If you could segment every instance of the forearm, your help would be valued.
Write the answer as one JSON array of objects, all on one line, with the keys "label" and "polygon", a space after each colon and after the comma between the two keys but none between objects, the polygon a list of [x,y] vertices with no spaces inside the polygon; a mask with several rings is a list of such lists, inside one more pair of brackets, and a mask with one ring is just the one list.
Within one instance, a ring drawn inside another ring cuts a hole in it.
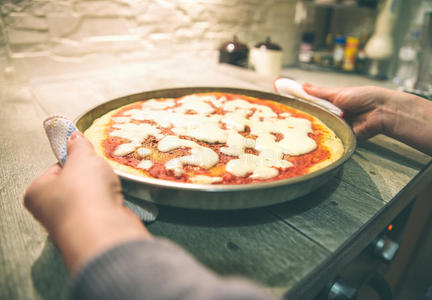
[{"label": "forearm", "polygon": [[400,92],[393,92],[392,97],[396,97],[397,101],[392,101],[393,104],[389,106],[386,115],[386,134],[411,146],[427,154],[432,155],[432,102],[414,95]]}]

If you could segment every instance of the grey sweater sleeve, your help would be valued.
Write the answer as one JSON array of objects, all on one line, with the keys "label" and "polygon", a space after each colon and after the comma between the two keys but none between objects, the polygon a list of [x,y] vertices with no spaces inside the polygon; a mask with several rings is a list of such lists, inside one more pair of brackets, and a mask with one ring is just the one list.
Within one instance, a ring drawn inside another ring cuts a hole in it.
[{"label": "grey sweater sleeve", "polygon": [[160,239],[141,240],[125,243],[111,248],[90,261],[79,273],[72,284],[71,293],[71,299],[90,299],[94,300],[101,299],[109,300],[114,299],[186,299],[190,300],[223,299],[270,299],[271,297],[258,287],[244,280],[236,278],[224,279],[219,277],[200,264],[179,247],[168,241]]}]

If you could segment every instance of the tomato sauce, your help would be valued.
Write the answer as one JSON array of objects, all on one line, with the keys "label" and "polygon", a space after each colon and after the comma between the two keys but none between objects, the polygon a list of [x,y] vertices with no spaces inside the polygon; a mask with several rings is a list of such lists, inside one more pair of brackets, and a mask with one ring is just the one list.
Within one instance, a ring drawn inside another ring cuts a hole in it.
[{"label": "tomato sauce", "polygon": [[[292,163],[294,166],[284,170],[280,169],[278,176],[265,180],[258,180],[245,177],[238,177],[225,171],[225,165],[232,159],[236,159],[236,157],[226,155],[220,152],[220,148],[225,146],[225,144],[216,143],[210,144],[188,137],[180,137],[182,138],[194,141],[199,144],[212,149],[219,155],[219,161],[215,166],[208,170],[193,166],[188,165],[184,166],[184,173],[180,176],[175,176],[172,171],[166,170],[165,163],[169,160],[178,157],[188,155],[190,150],[181,148],[166,152],[161,152],[157,150],[157,141],[154,137],[150,137],[143,142],[143,146],[153,149],[153,153],[145,159],[153,160],[154,165],[147,171],[137,168],[142,158],[134,153],[121,157],[112,154],[120,144],[130,142],[127,140],[116,137],[109,137],[109,133],[113,130],[112,125],[115,124],[111,121],[105,132],[108,138],[103,141],[103,146],[105,150],[105,154],[108,158],[121,164],[130,166],[140,171],[145,175],[161,179],[183,182],[187,182],[190,176],[199,175],[219,176],[223,178],[223,181],[217,184],[241,184],[274,181],[293,177],[306,174],[309,169],[318,163],[330,158],[330,152],[328,148],[323,145],[324,133],[324,129],[319,125],[313,122],[313,117],[281,104],[272,101],[264,100],[258,100],[247,96],[221,93],[212,93],[213,95],[222,96],[229,100],[238,99],[242,99],[249,102],[267,106],[277,113],[289,113],[294,117],[307,119],[312,122],[313,133],[308,136],[316,141],[317,147],[313,152],[297,156],[284,155],[284,159]],[[132,109],[141,109],[141,106],[144,101],[140,101],[122,108],[112,117],[118,117],[122,116],[123,112]],[[244,132],[240,132],[243,136],[251,138],[257,138],[250,135],[248,127]],[[162,134],[174,134],[170,128],[162,128]],[[250,148],[246,148],[246,153],[258,154],[257,150]],[[135,123],[145,123],[156,124],[151,121],[135,121]],[[278,142],[282,137],[279,133],[274,133]],[[215,113],[220,114],[226,113],[218,108]],[[181,98],[174,99],[176,106],[180,105],[178,102]]]}]

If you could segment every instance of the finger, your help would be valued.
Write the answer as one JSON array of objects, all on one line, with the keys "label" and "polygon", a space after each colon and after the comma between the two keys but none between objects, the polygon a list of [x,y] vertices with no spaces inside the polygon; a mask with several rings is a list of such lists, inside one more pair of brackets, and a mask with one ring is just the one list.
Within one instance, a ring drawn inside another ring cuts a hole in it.
[{"label": "finger", "polygon": [[316,97],[325,99],[330,101],[333,102],[335,98],[341,90],[340,88],[334,88],[320,87],[314,86],[308,83],[304,84],[303,85],[303,89],[309,94]]},{"label": "finger", "polygon": [[368,139],[376,135],[376,133],[372,131],[370,131],[366,123],[354,123],[352,126],[354,132],[358,139]]},{"label": "finger", "polygon": [[92,145],[88,140],[81,132],[77,131],[75,131],[71,136],[68,141],[67,146],[68,158],[69,160],[71,156],[87,156],[95,153]]},{"label": "finger", "polygon": [[43,182],[52,180],[52,179],[57,177],[60,173],[62,169],[62,167],[57,163],[55,164],[51,165],[46,171],[32,182],[32,185],[41,185]]},{"label": "finger", "polygon": [[369,112],[360,115],[353,119],[351,123],[354,132],[358,138],[363,139],[367,139],[372,137],[382,132],[382,128],[380,116],[373,112]]},{"label": "finger", "polygon": [[38,178],[44,178],[52,176],[56,176],[57,175],[61,172],[62,168],[59,163],[56,163],[52,165]]},{"label": "finger", "polygon": [[121,193],[121,188],[119,180],[106,160],[104,160],[101,156],[97,155],[92,145],[89,140],[84,137],[81,133],[77,132],[72,135],[68,142],[68,157],[61,174],[61,180],[64,182],[72,182],[86,191],[86,193],[101,193],[95,186],[101,187],[104,191],[109,191],[109,194],[118,192]]},{"label": "finger", "polygon": [[94,172],[94,170],[101,170],[100,164],[101,157],[98,156],[94,150],[93,146],[88,139],[84,138],[86,137],[78,132],[72,134],[68,141],[67,145],[68,155],[66,162],[63,168],[62,178],[73,181],[77,181],[78,176],[81,181],[88,181],[90,176],[89,172]]},{"label": "finger", "polygon": [[26,208],[34,214],[35,214],[36,209],[34,208],[40,205],[39,201],[43,201],[46,199],[42,199],[41,195],[52,189],[56,185],[56,181],[62,169],[59,164],[54,164],[47,169],[42,175],[34,180],[27,189],[24,196],[24,204]]}]

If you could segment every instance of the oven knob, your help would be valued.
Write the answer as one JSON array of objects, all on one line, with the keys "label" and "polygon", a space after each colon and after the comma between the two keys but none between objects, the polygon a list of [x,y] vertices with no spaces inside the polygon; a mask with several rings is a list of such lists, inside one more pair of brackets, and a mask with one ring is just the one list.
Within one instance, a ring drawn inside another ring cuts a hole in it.
[{"label": "oven knob", "polygon": [[373,251],[377,256],[383,259],[387,262],[389,262],[393,259],[396,254],[396,253],[399,248],[399,244],[396,242],[385,236],[381,236],[374,241],[372,245]]},{"label": "oven knob", "polygon": [[330,288],[327,298],[327,300],[346,300],[355,299],[356,294],[357,290],[349,285],[341,279],[337,279]]}]

